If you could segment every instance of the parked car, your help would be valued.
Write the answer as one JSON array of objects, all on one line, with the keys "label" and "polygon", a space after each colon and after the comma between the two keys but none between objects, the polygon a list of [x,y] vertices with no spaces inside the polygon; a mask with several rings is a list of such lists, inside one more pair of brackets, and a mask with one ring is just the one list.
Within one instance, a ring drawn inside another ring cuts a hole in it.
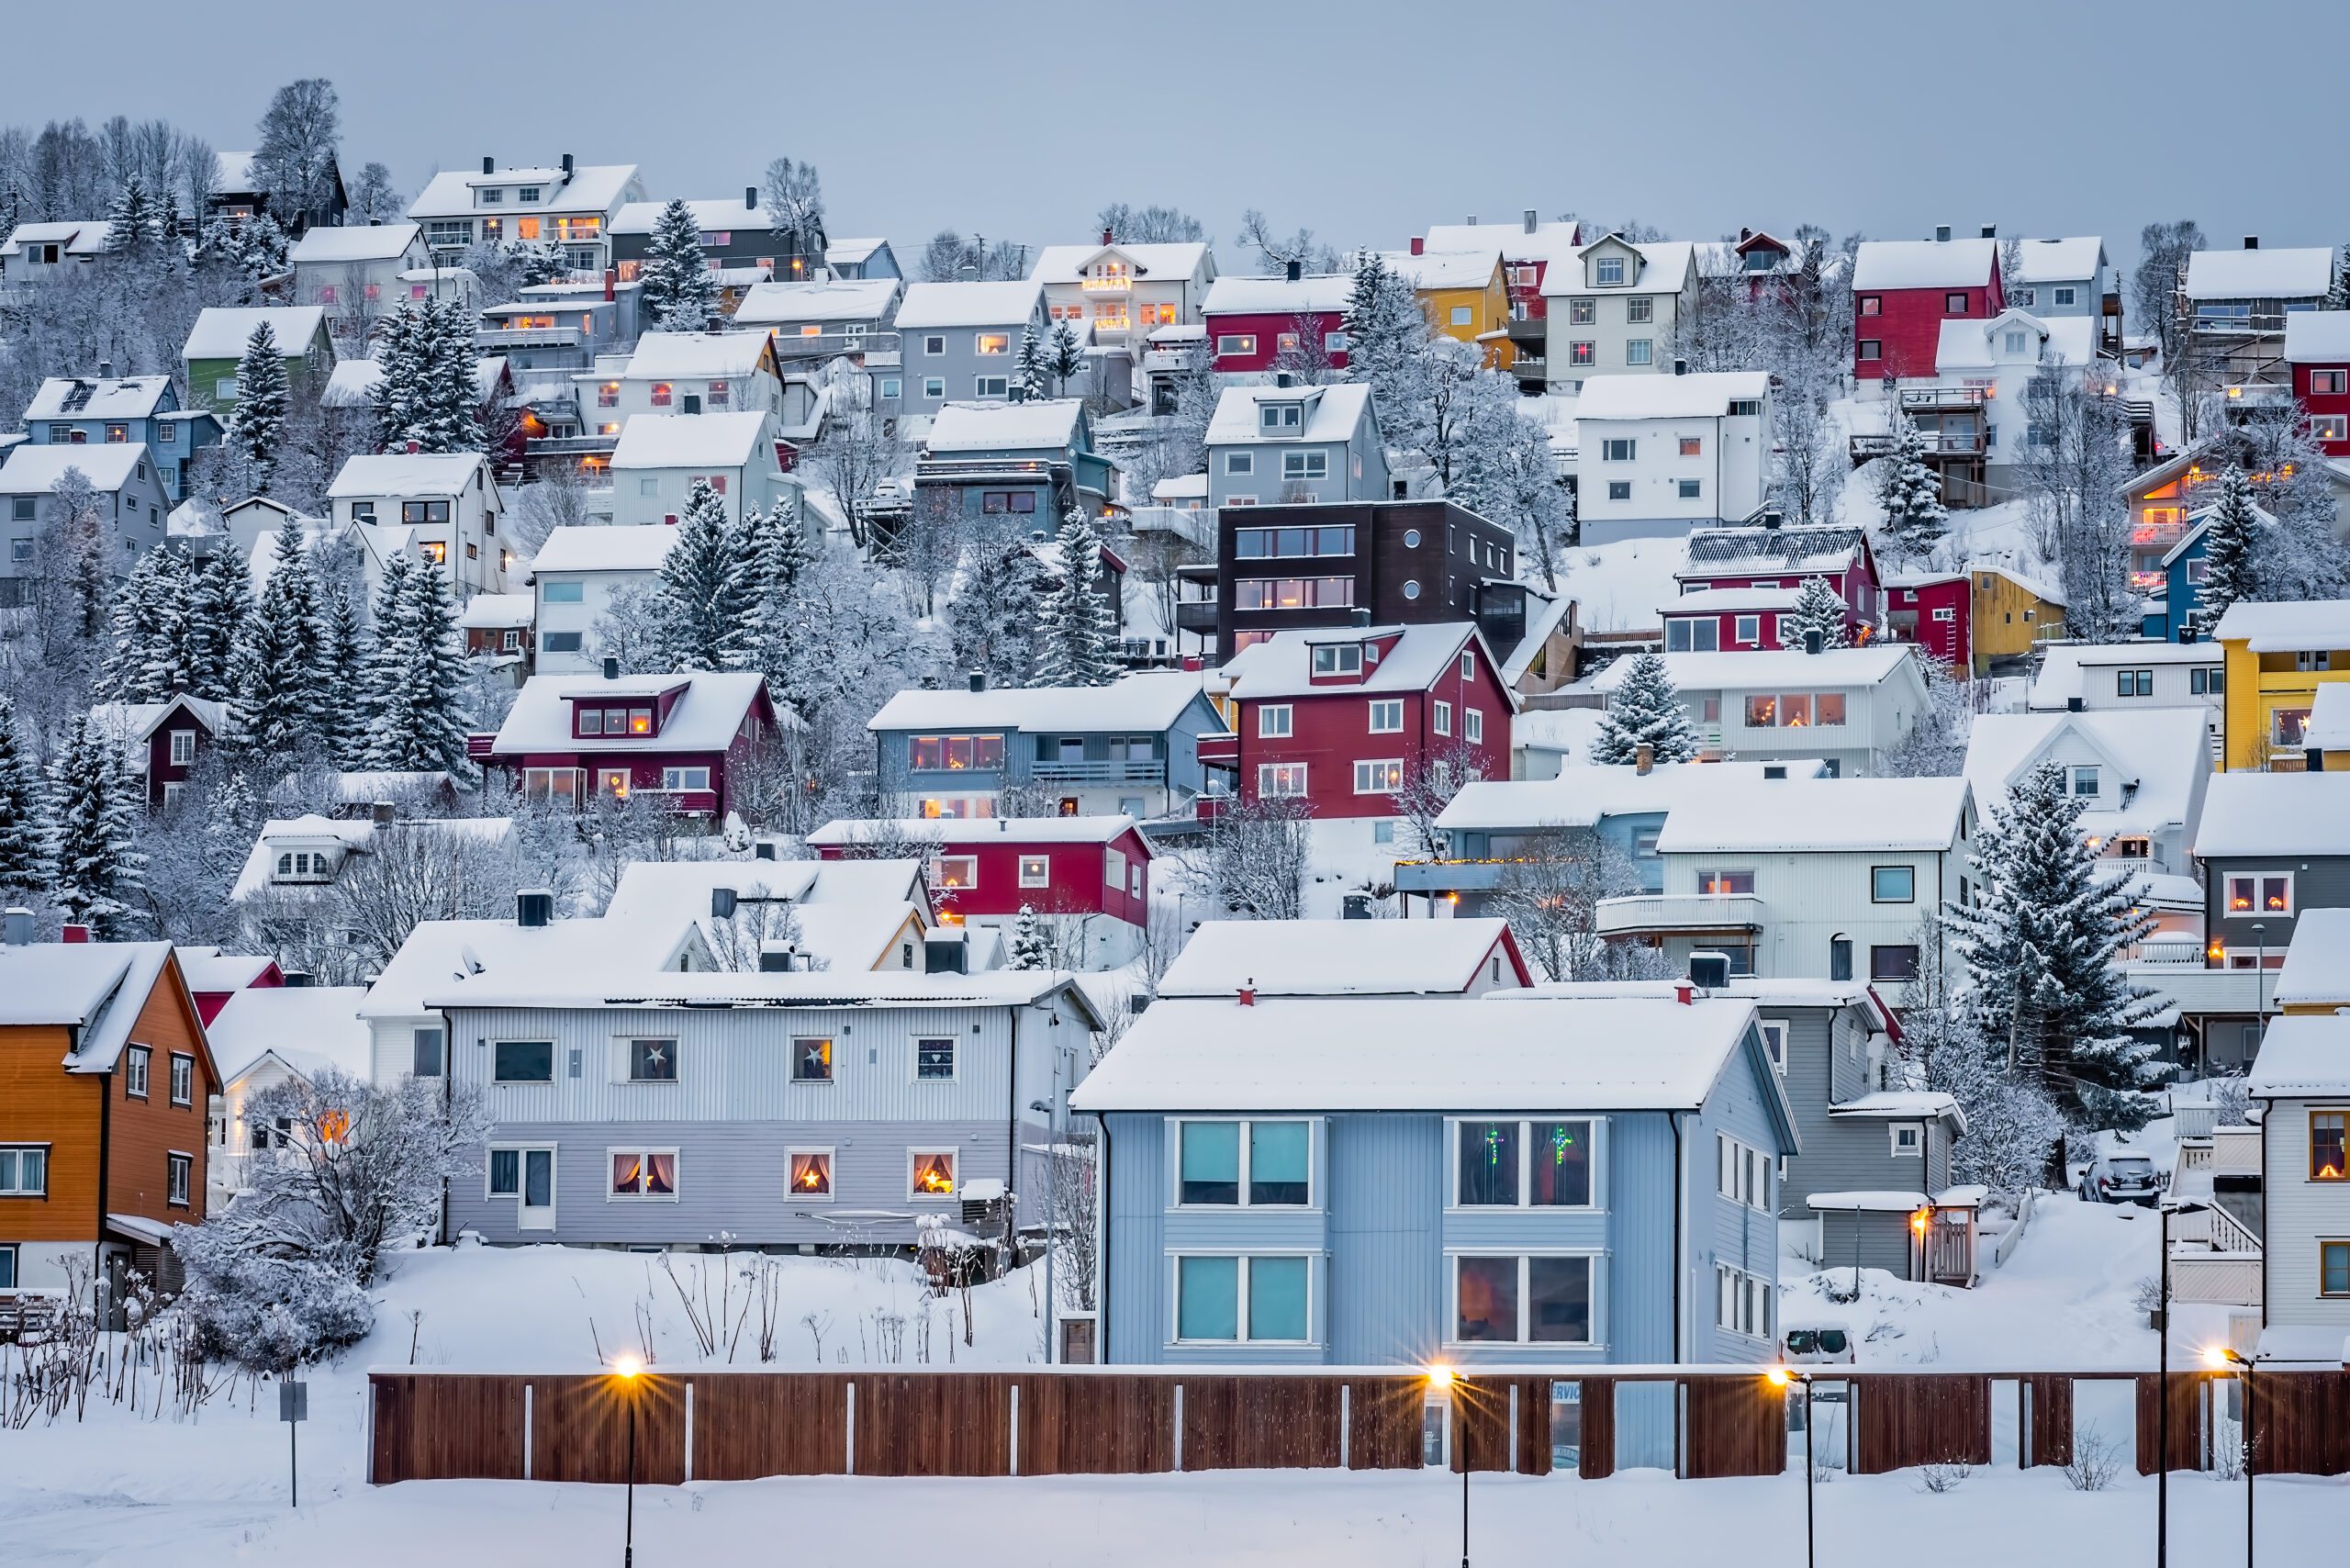
[{"label": "parked car", "polygon": [[1782,1363],[1788,1365],[1822,1364],[1851,1364],[1856,1361],[1855,1338],[1848,1324],[1841,1320],[1818,1319],[1799,1319],[1782,1321]]},{"label": "parked car", "polygon": [[2158,1201],[2161,1184],[2150,1156],[2125,1152],[2101,1155],[2084,1169],[2076,1190],[2080,1200],[2112,1204],[2129,1202],[2151,1207]]}]

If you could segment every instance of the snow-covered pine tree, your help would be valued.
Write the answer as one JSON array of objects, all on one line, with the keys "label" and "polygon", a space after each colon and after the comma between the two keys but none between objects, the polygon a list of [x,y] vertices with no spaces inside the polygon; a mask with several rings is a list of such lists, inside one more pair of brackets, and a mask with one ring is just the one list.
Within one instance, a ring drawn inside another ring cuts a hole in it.
[{"label": "snow-covered pine tree", "polygon": [[193,574],[188,618],[190,689],[197,697],[227,701],[233,694],[229,678],[231,655],[238,633],[251,611],[252,599],[249,566],[244,554],[230,544],[205,559]]},{"label": "snow-covered pine tree", "polygon": [[432,444],[422,445],[426,452],[458,453],[482,450],[484,442],[477,386],[478,356],[474,337],[476,317],[470,308],[453,297],[427,302],[427,337],[431,348],[426,398],[431,412]]},{"label": "snow-covered pine tree", "polygon": [[64,588],[58,600],[68,615],[70,635],[89,642],[104,635],[110,621],[109,609],[114,589],[117,552],[108,519],[109,504],[79,466],[68,466],[59,476],[50,492],[56,539],[42,546],[48,566],[62,577]]},{"label": "snow-covered pine tree", "polygon": [[1701,749],[1701,742],[1673,684],[1662,655],[1650,652],[1638,655],[1612,696],[1592,746],[1591,761],[1605,765],[1630,765],[1638,761],[1638,748],[1644,744],[1651,747],[1654,763],[1693,762]]},{"label": "snow-covered pine tree", "polygon": [[746,649],[747,614],[752,603],[751,563],[745,558],[723,501],[706,482],[697,479],[691,485],[673,543],[655,584],[655,642],[666,667],[674,670],[715,670],[739,667]]},{"label": "snow-covered pine tree", "polygon": [[1414,444],[1423,420],[1425,353],[1430,335],[1427,320],[1410,283],[1389,269],[1377,252],[1366,252],[1357,268],[1343,320],[1348,379],[1369,385],[1381,430],[1392,445]]},{"label": "snow-covered pine tree", "polygon": [[113,648],[100,678],[99,690],[112,700],[144,703],[165,700],[175,692],[192,689],[195,679],[190,659],[191,579],[185,556],[175,549],[158,546],[140,554],[115,598],[112,613]]},{"label": "snow-covered pine tree", "polygon": [[1042,970],[1051,967],[1050,946],[1034,905],[1023,903],[1006,944],[1006,969],[1015,970]]},{"label": "snow-covered pine tree", "polygon": [[265,319],[255,327],[239,364],[237,401],[225,423],[224,441],[243,461],[255,493],[266,494],[274,478],[277,457],[285,440],[290,411],[290,389],[285,366],[271,325]]},{"label": "snow-covered pine tree", "polygon": [[141,269],[160,257],[162,247],[160,216],[141,175],[134,170],[126,178],[106,217],[111,227],[106,244],[110,257]]},{"label": "snow-covered pine tree", "polygon": [[1056,322],[1051,334],[1047,355],[1047,365],[1053,379],[1054,397],[1067,396],[1069,385],[1083,372],[1085,363],[1083,352],[1074,330],[1067,319]]},{"label": "snow-covered pine tree", "polygon": [[243,621],[230,655],[229,684],[239,740],[273,755],[299,750],[319,734],[320,712],[320,599],[303,531],[289,512],[275,538],[275,561],[264,588]]},{"label": "snow-covered pine tree", "polygon": [[1102,686],[1115,680],[1120,673],[1114,655],[1116,616],[1102,586],[1101,545],[1090,521],[1080,510],[1072,506],[1066,514],[1055,543],[1057,576],[1046,585],[1036,616],[1036,677],[1041,685],[1063,687]]},{"label": "snow-covered pine tree", "polygon": [[796,599],[813,558],[795,500],[780,496],[768,510],[745,512],[735,551],[744,568],[744,633],[735,667],[758,670],[775,683],[787,664],[796,620]]},{"label": "snow-covered pine tree", "polygon": [[137,790],[123,764],[119,737],[87,715],[51,765],[49,811],[54,828],[51,860],[55,900],[71,920],[87,924],[101,940],[122,935],[129,908],[126,901],[140,885],[145,857],[137,850],[134,834]]},{"label": "snow-covered pine tree", "polygon": [[953,659],[957,672],[980,672],[996,687],[1024,687],[1035,678],[1042,603],[1046,592],[1046,574],[1033,551],[1023,543],[978,550],[978,561],[947,610]]},{"label": "snow-covered pine tree", "polygon": [[384,451],[401,452],[411,440],[422,446],[431,434],[431,327],[428,303],[403,302],[379,322],[375,358],[381,370],[375,393],[377,442]]},{"label": "snow-covered pine tree", "polygon": [[32,760],[23,748],[17,731],[14,699],[0,692],[0,890],[13,898],[28,892],[46,881],[50,841],[50,824],[46,796]]},{"label": "snow-covered pine tree", "polygon": [[1039,401],[1048,397],[1050,390],[1050,370],[1046,348],[1032,321],[1024,330],[1015,356],[1012,386],[1013,398],[1019,401]]},{"label": "snow-covered pine tree", "polygon": [[1895,451],[1886,459],[1879,483],[1879,498],[1886,513],[1882,532],[1886,553],[1903,563],[1924,560],[1948,532],[1949,516],[1941,496],[1941,481],[1925,459],[1930,450],[1927,435],[1897,408],[1894,413]]},{"label": "snow-covered pine tree", "polygon": [[386,562],[375,608],[375,638],[369,659],[367,767],[388,770],[445,770],[460,779],[472,775],[465,745],[470,716],[461,704],[466,669],[445,584],[439,570],[402,554]]},{"label": "snow-covered pine tree", "polygon": [[2239,465],[2231,463],[2220,475],[2218,498],[2204,534],[2205,577],[2198,591],[2198,618],[2207,633],[2234,602],[2259,599],[2260,549],[2262,528],[2247,476]]},{"label": "snow-covered pine tree", "polygon": [[705,330],[716,308],[715,292],[701,250],[699,227],[688,206],[682,199],[670,201],[655,218],[641,272],[640,302],[657,326],[671,332]]},{"label": "snow-covered pine tree", "polygon": [[1832,588],[1824,577],[1814,576],[1803,580],[1795,608],[1781,617],[1779,641],[1783,647],[1800,649],[1806,646],[1807,633],[1817,632],[1821,635],[1823,648],[1839,648],[1846,645],[1847,605],[1841,597]]},{"label": "snow-covered pine tree", "polygon": [[340,768],[355,769],[364,767],[371,734],[367,652],[359,608],[342,584],[322,584],[317,668],[319,672],[319,733],[330,758]]},{"label": "snow-covered pine tree", "polygon": [[2326,297],[2326,308],[2330,310],[2350,310],[2350,242],[2341,247],[2335,262],[2333,280]]},{"label": "snow-covered pine tree", "polygon": [[2147,992],[2129,983],[2119,965],[2120,954],[2152,931],[2154,921],[2142,912],[2143,885],[2098,876],[2096,857],[2080,832],[2081,800],[2065,792],[2063,770],[2042,762],[2014,785],[2005,809],[1994,809],[1977,831],[1972,854],[1977,887],[1973,902],[1942,911],[1967,973],[1964,1004],[1971,1025],[2011,1073],[2035,1079],[2076,1126],[2084,1129],[2142,1126],[2154,1109],[2148,1093],[2170,1070],[2156,1059],[2154,1047],[2132,1036],[2154,1014]]}]

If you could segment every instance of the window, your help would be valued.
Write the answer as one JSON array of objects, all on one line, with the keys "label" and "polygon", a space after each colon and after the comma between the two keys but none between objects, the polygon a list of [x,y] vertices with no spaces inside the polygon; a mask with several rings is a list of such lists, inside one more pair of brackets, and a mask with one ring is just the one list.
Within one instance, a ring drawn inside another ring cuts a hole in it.
[{"label": "window", "polygon": [[1295,431],[1301,428],[1303,410],[1302,404],[1294,402],[1281,402],[1259,405],[1259,425],[1262,431],[1274,432],[1285,430]]},{"label": "window", "polygon": [[2309,419],[2309,433],[2314,439],[2325,442],[2340,442],[2350,439],[2350,413],[2312,414]]},{"label": "window", "polygon": [[189,1153],[167,1153],[167,1204],[175,1207],[189,1207],[193,1159]]},{"label": "window", "polygon": [[1628,366],[1645,366],[1653,364],[1653,345],[1651,340],[1636,339],[1626,342],[1626,363]]},{"label": "window", "polygon": [[2310,1181],[2333,1182],[2350,1179],[2350,1159],[2345,1159],[2345,1137],[2350,1135],[2350,1113],[2340,1110],[2318,1110],[2310,1112]]},{"label": "window", "polygon": [[923,384],[923,396],[928,399],[940,399],[946,397],[946,383],[944,377],[932,376],[924,378]]},{"label": "window", "polygon": [[664,767],[662,788],[665,791],[708,791],[711,788],[711,769],[706,766],[690,767]]},{"label": "window", "polygon": [[912,736],[909,738],[910,768],[921,771],[1000,770],[1003,765],[1003,743],[1002,734]]},{"label": "window", "polygon": [[217,378],[214,384],[216,400],[227,401],[233,400],[238,397],[238,377],[231,375]]},{"label": "window", "polygon": [[126,1093],[132,1097],[147,1098],[149,1094],[149,1075],[151,1052],[149,1047],[133,1046],[125,1052],[125,1081]]},{"label": "window", "polygon": [[1678,452],[1680,456],[1686,458],[1702,456],[1703,442],[1701,437],[1678,437]]},{"label": "window", "polygon": [[2036,291],[2031,288],[2018,288],[2009,296],[2008,302],[2011,308],[2030,308],[2035,304]]},{"label": "window", "polygon": [[1786,1066],[1786,1047],[1788,1026],[1785,1021],[1764,1021],[1759,1023],[1760,1033],[1774,1068],[1784,1071]]},{"label": "window", "polygon": [[674,1199],[677,1194],[677,1150],[610,1150],[610,1180],[607,1196],[612,1198]]},{"label": "window", "polygon": [[1872,868],[1872,902],[1879,903],[1908,903],[1914,902],[1914,868],[1907,866],[1879,866]]},{"label": "window", "polygon": [[942,356],[945,353],[945,337],[941,335],[928,335],[923,338],[923,354],[932,357]]},{"label": "window", "polygon": [[1363,644],[1354,643],[1316,644],[1313,649],[1312,674],[1316,677],[1360,674],[1363,662]]},{"label": "window", "polygon": [[1399,699],[1372,700],[1369,705],[1369,734],[1400,733],[1404,727],[1404,701]]},{"label": "window", "polygon": [[1626,316],[1628,323],[1641,324],[1652,322],[1654,300],[1647,296],[1628,299]]},{"label": "window", "polygon": [[1773,1207],[1770,1189],[1772,1159],[1761,1150],[1726,1134],[1718,1134],[1717,1193],[1740,1205],[1770,1213]]},{"label": "window", "polygon": [[899,377],[885,377],[879,381],[879,396],[883,400],[892,402],[899,400],[902,394],[902,379]]},{"label": "window", "polygon": [[974,335],[973,353],[978,355],[988,356],[1002,355],[1010,353],[1010,342],[1008,334],[998,332],[980,332]]},{"label": "window", "polygon": [[1050,870],[1049,855],[1022,855],[1018,860],[1018,886],[1024,889],[1045,888],[1050,886]]},{"label": "window", "polygon": [[1457,327],[1473,325],[1474,318],[1473,308],[1466,306],[1450,307],[1450,324]]},{"label": "window", "polygon": [[655,382],[650,387],[650,405],[655,409],[673,407],[673,385],[666,382]]},{"label": "window", "polygon": [[1404,781],[1404,765],[1400,759],[1383,760],[1358,760],[1353,764],[1354,790],[1355,794],[1391,793],[1401,789]]},{"label": "window", "polygon": [[0,1147],[0,1196],[41,1196],[46,1194],[48,1145]]},{"label": "window", "polygon": [[1717,1327],[1726,1332],[1766,1339],[1772,1338],[1771,1305],[1774,1286],[1762,1278],[1728,1265],[1717,1264]]},{"label": "window", "polygon": [[977,375],[974,379],[974,396],[979,398],[1002,398],[1009,396],[1009,377],[1002,375]]},{"label": "window", "polygon": [[1872,981],[1907,982],[1918,979],[1919,971],[1919,948],[1916,944],[1905,945],[1874,945],[1870,948],[1870,978]]},{"label": "window", "polygon": [[2070,792],[2076,796],[2095,797],[2100,793],[2099,768],[2094,766],[2074,766],[2067,769]]},{"label": "window", "polygon": [[2056,286],[2053,291],[2053,304],[2060,307],[2067,307],[2076,305],[2077,300],[2077,290],[2071,286]]},{"label": "window", "polygon": [[2264,872],[2229,875],[2225,879],[2227,917],[2246,917],[2266,913],[2290,914],[2294,912],[2292,872]]},{"label": "window", "polygon": [[800,1149],[789,1151],[789,1187],[792,1195],[802,1200],[829,1199],[833,1196],[833,1172],[834,1150],[828,1149]]},{"label": "window", "polygon": [[1421,591],[1420,586],[1416,579],[1407,579],[1403,586],[1403,595],[1408,600],[1416,600],[1420,597]]},{"label": "window", "polygon": [[554,1047],[551,1041],[500,1040],[494,1044],[493,1081],[499,1083],[552,1082]]},{"label": "window", "polygon": [[795,1083],[831,1083],[834,1078],[834,1043],[831,1037],[795,1036],[792,1042],[792,1058],[791,1079]]},{"label": "window", "polygon": [[569,632],[549,632],[543,634],[542,641],[544,651],[548,653],[577,653],[583,650],[584,633],[573,631]]},{"label": "window", "polygon": [[1945,314],[1955,315],[1963,314],[1967,308],[1968,299],[1967,294],[1962,291],[1945,293]]},{"label": "window", "polygon": [[2189,671],[2190,693],[2199,695],[2218,694],[2222,690],[2221,677],[2220,670],[2197,668]]},{"label": "window", "polygon": [[1712,618],[1701,620],[1676,618],[1665,622],[1666,651],[1717,651],[1718,646],[1718,621]]},{"label": "window", "polygon": [[1258,342],[1255,334],[1224,334],[1216,338],[1216,353],[1218,356],[1255,356],[1258,352]]},{"label": "window", "polygon": [[1284,479],[1322,479],[1328,476],[1328,453],[1319,451],[1289,451],[1282,454],[1282,472]]},{"label": "window", "polygon": [[1476,679],[1476,665],[1474,653],[1471,650],[1464,650],[1460,656],[1460,678],[1465,682]]},{"label": "window", "polygon": [[1602,441],[1602,459],[1606,462],[1631,462],[1637,458],[1637,440],[1627,438],[1614,438]]},{"label": "window", "polygon": [[[2012,356],[2026,353],[2029,334],[2021,330],[2010,330],[2003,333],[2003,352]],[[2034,444],[2049,444],[2042,441]]]},{"label": "window", "polygon": [[1587,1256],[1456,1257],[1455,1261],[1455,1338],[1457,1342],[1550,1343],[1587,1343],[1593,1340],[1593,1259]]},{"label": "window", "polygon": [[1630,499],[1631,486],[1629,481],[1608,481],[1607,486],[1607,499],[1611,501],[1627,501]]},{"label": "window", "polygon": [[1878,340],[1863,339],[1857,342],[1857,358],[1863,363],[1873,363],[1882,361],[1882,342]]},{"label": "window", "polygon": [[162,446],[176,446],[179,442],[179,422],[167,420],[159,422],[156,431],[156,443]]},{"label": "window", "polygon": [[1570,341],[1569,351],[1569,362],[1572,366],[1587,367],[1595,365],[1595,342],[1587,340]]},{"label": "window", "polygon": [[1432,702],[1432,728],[1435,734],[1441,736],[1449,736],[1451,733],[1451,703],[1440,700]]},{"label": "window", "polygon": [[2319,1292],[2322,1296],[2333,1297],[2350,1296],[2350,1240],[2326,1240],[2320,1243]]},{"label": "window", "polygon": [[2270,713],[2271,742],[2276,746],[2298,750],[2305,745],[2304,735],[2311,712],[2310,708],[2276,708]]},{"label": "window", "polygon": [[1186,1341],[1266,1342],[1305,1342],[1310,1336],[1309,1260],[1301,1256],[1183,1256],[1177,1258],[1177,1339]]},{"label": "window", "polygon": [[1755,886],[1754,873],[1750,869],[1700,869],[1696,876],[1697,891],[1703,895],[1751,895]]},{"label": "window", "polygon": [[1594,1205],[1593,1123],[1587,1119],[1462,1121],[1456,1124],[1456,1169],[1455,1206],[1586,1207]]},{"label": "window", "polygon": [[2116,673],[2117,696],[2121,698],[2148,697],[2153,696],[2153,673],[2151,669],[2120,670]]},{"label": "window", "polygon": [[584,583],[578,581],[564,582],[550,581],[541,584],[541,596],[543,603],[580,604],[584,602]]},{"label": "window", "polygon": [[1464,738],[1472,744],[1482,744],[1483,740],[1484,722],[1483,711],[1475,708],[1464,709]]},{"label": "window", "polygon": [[1307,766],[1303,763],[1260,764],[1258,769],[1258,793],[1260,798],[1302,798],[1307,794]]},{"label": "window", "polygon": [[1121,889],[1125,885],[1125,857],[1116,848],[1104,846],[1103,855],[1103,867],[1104,887],[1113,890]]},{"label": "window", "polygon": [[1569,321],[1571,325],[1591,325],[1595,323],[1595,298],[1585,297],[1571,298],[1569,305]]},{"label": "window", "polygon": [[437,1078],[442,1076],[442,1031],[437,1026],[412,1030],[412,1076],[420,1078]]},{"label": "window", "polygon": [[1923,1148],[1922,1126],[1918,1124],[1895,1124],[1888,1126],[1890,1156],[1894,1158],[1921,1158]]},{"label": "window", "polygon": [[1596,258],[1595,274],[1595,285],[1604,286],[1623,285],[1625,277],[1625,258],[1615,256]]},{"label": "window", "polygon": [[194,764],[196,732],[189,730],[174,730],[170,732],[168,738],[170,765],[173,767],[186,767]]},{"label": "window", "polygon": [[1290,704],[1260,704],[1258,708],[1258,733],[1261,738],[1285,738],[1292,734],[1293,710]]},{"label": "window", "polygon": [[1741,614],[1734,617],[1733,641],[1741,644],[1753,644],[1760,642],[1760,615]]},{"label": "window", "polygon": [[932,1081],[953,1080],[956,1076],[956,1040],[952,1037],[928,1037],[915,1039],[915,1079]]},{"label": "window", "polygon": [[729,408],[731,401],[731,384],[722,380],[709,382],[707,388],[707,403],[712,409]]},{"label": "window", "polygon": [[192,1057],[173,1053],[170,1058],[170,1102],[174,1105],[185,1106],[193,1103],[194,1061]]},{"label": "window", "polygon": [[1882,314],[1882,300],[1880,296],[1869,295],[1859,297],[1859,314],[1863,317],[1876,317]]},{"label": "window", "polygon": [[677,1078],[677,1042],[673,1038],[632,1038],[626,1042],[627,1077],[631,1082],[676,1082]]},{"label": "window", "polygon": [[953,1199],[957,1193],[957,1153],[952,1150],[910,1150],[908,1197],[912,1201]]},{"label": "window", "polygon": [[1248,476],[1253,475],[1253,453],[1242,451],[1232,451],[1225,454],[1225,471],[1227,476]]}]

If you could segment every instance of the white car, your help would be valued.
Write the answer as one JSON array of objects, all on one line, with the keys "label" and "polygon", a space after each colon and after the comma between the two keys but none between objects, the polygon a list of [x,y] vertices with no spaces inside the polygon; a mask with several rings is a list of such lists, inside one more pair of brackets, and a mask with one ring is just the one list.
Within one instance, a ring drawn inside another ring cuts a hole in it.
[{"label": "white car", "polygon": [[2158,1200],[2162,1184],[2149,1155],[2121,1152],[2098,1156],[2083,1170],[2076,1191],[2080,1200],[2116,1204],[2128,1202],[2152,1207]]}]

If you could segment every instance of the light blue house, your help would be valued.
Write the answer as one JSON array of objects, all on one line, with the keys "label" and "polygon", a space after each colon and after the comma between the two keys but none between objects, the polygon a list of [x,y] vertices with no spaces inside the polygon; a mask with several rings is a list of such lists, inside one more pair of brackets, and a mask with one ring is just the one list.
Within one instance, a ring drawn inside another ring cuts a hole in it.
[{"label": "light blue house", "polygon": [[[2159,560],[2162,581],[2157,597],[2150,599],[2140,626],[2140,635],[2165,642],[2185,642],[2188,629],[2197,624],[2200,607],[2200,593],[2206,572],[2207,533],[2215,508],[2205,508],[2188,516],[2180,537]],[[2274,518],[2257,505],[2254,509],[2255,519],[2263,525],[2273,524]]]},{"label": "light blue house", "polygon": [[65,376],[46,378],[23,416],[31,444],[146,444],[168,499],[174,503],[186,498],[186,470],[198,450],[218,444],[223,431],[219,419],[209,409],[184,410],[169,375],[114,376],[108,364],[101,364],[95,376]]},{"label": "light blue house", "polygon": [[[1162,1000],[1149,1008],[1070,1099],[1072,1109],[1102,1117],[1104,1144],[1100,1307],[1104,1361],[1125,1364],[1571,1366],[1766,1361],[1775,1341],[1778,1162],[1799,1148],[1796,1125],[1750,1000],[1539,998],[1505,991],[1472,1000],[1325,997]],[[1672,1463],[1672,1395],[1660,1384],[1652,1401],[1619,1405],[1623,1463]]]}]

